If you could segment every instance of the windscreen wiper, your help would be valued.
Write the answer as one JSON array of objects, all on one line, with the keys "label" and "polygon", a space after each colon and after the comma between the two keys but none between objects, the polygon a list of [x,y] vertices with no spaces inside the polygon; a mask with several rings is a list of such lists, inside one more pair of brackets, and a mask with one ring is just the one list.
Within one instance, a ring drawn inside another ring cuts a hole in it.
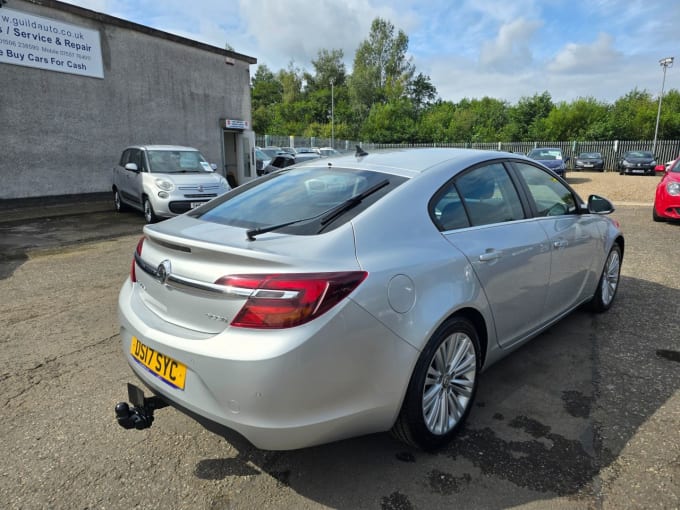
[{"label": "windscreen wiper", "polygon": [[248,240],[253,241],[257,235],[281,229],[292,225],[307,222],[322,217],[320,222],[323,227],[343,213],[359,204],[364,199],[370,195],[381,189],[389,184],[389,180],[385,179],[375,185],[337,205],[328,210],[322,212],[316,215],[279,224],[272,225],[265,227],[260,227],[247,230],[246,233]]},{"label": "windscreen wiper", "polygon": [[320,223],[323,227],[345,212],[353,208],[360,203],[366,198],[389,184],[389,179],[385,179],[368,188],[361,193],[350,198],[329,210],[320,221]]}]

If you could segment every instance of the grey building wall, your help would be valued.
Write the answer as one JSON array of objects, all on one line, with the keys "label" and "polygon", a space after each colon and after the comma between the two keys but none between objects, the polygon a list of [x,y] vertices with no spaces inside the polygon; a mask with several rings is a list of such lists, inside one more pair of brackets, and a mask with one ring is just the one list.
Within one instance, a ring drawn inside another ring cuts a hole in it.
[{"label": "grey building wall", "polygon": [[102,79],[0,63],[0,199],[101,192],[111,190],[111,174],[123,148],[131,144],[176,144],[197,147],[224,174],[220,118],[240,119],[251,123],[250,80],[249,66],[257,59],[168,34],[123,20],[55,1],[45,0],[8,0],[5,7],[98,31],[100,35],[104,72]]}]

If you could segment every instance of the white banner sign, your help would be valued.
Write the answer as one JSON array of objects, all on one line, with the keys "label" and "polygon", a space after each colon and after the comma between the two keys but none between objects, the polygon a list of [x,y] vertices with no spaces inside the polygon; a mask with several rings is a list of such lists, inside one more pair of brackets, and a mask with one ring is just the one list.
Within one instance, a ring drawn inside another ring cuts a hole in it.
[{"label": "white banner sign", "polygon": [[92,77],[103,78],[103,68],[99,33],[100,32],[2,7],[0,11],[0,62]]}]

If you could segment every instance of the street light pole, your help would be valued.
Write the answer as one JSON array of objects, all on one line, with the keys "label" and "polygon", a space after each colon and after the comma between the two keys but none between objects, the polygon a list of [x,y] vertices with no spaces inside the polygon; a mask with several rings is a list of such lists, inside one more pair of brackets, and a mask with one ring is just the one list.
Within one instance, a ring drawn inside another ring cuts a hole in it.
[{"label": "street light pole", "polygon": [[674,57],[667,57],[660,60],[659,61],[660,66],[663,67],[663,77],[661,91],[659,98],[657,115],[656,122],[653,145],[652,153],[655,155],[660,117],[662,100],[664,91],[666,71],[668,67],[672,67],[674,59]]},{"label": "street light pole", "polygon": [[334,150],[334,80],[332,77],[330,80],[332,95],[331,100],[332,98],[331,107],[331,130],[332,128],[331,137],[331,146]]}]

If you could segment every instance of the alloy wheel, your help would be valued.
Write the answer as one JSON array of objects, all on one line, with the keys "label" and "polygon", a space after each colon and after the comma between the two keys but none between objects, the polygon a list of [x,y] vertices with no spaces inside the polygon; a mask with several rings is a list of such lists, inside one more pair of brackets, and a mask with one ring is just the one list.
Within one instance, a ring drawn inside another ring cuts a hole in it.
[{"label": "alloy wheel", "polygon": [[604,273],[604,279],[602,287],[602,292],[601,296],[603,304],[608,306],[614,298],[618,285],[620,274],[620,256],[618,250],[612,250],[607,260]]},{"label": "alloy wheel", "polygon": [[466,334],[462,332],[456,332],[448,337],[440,344],[429,365],[423,389],[422,408],[425,424],[430,432],[437,435],[443,435],[451,431],[463,416],[470,403],[474,388],[476,373],[476,355],[472,339]]}]

